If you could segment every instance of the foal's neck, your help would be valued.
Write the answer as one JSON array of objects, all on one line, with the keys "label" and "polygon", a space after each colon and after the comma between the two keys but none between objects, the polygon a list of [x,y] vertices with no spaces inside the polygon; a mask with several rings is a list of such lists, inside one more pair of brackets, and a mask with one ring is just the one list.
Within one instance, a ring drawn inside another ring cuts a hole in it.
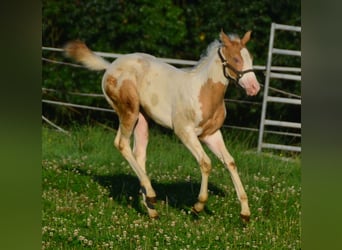
[{"label": "foal's neck", "polygon": [[211,80],[215,83],[219,83],[225,85],[229,84],[228,83],[223,71],[222,63],[218,55],[217,50],[220,48],[218,47],[217,47],[211,51],[211,53],[208,57],[208,59],[206,67],[206,74],[208,79],[213,79]]}]

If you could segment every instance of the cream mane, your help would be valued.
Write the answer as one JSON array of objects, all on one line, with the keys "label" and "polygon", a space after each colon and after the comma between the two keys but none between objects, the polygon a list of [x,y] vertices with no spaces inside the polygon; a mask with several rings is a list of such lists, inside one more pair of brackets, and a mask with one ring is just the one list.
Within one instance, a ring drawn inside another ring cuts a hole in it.
[{"label": "cream mane", "polygon": [[[206,52],[201,55],[200,59],[196,65],[194,67],[186,69],[187,70],[190,72],[195,72],[200,71],[204,64],[205,66],[212,58],[214,56],[217,54],[217,49],[223,44],[219,41],[218,40],[214,40],[213,42],[209,44],[206,50]],[[231,33],[233,34],[228,34],[229,38],[233,41],[238,41],[239,43],[240,39],[239,36],[237,34]]]},{"label": "cream mane", "polygon": [[189,69],[189,72],[197,72],[201,70],[203,66],[207,64],[211,60],[213,56],[217,55],[217,50],[221,45],[221,41],[220,43],[217,39],[210,44],[208,46],[205,53],[202,54],[200,59],[197,64],[193,67]]}]

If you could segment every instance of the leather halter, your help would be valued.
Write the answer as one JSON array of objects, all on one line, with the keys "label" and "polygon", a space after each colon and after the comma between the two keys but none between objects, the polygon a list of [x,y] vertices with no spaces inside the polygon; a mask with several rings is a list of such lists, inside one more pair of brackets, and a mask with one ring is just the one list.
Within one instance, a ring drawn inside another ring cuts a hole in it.
[{"label": "leather halter", "polygon": [[[221,53],[221,47],[219,47],[218,50],[218,54],[220,58],[222,63],[224,76],[229,80],[231,80],[240,86],[238,83],[241,78],[242,78],[244,74],[251,72],[255,72],[254,71],[253,69],[243,70],[245,71],[240,71],[235,68],[230,64],[228,63],[226,59],[225,60],[223,56]],[[231,70],[237,75],[235,79],[229,75],[228,71],[225,69],[227,68]]]}]

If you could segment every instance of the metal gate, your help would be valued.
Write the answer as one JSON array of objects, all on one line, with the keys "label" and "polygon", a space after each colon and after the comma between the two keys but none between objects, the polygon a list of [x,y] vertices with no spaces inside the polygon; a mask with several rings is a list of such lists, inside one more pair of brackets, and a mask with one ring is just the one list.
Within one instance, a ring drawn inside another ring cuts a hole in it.
[{"label": "metal gate", "polygon": [[[269,132],[265,130],[265,126],[272,126],[292,128],[296,130],[301,130],[301,123],[269,119],[267,117],[267,104],[271,102],[276,104],[301,105],[301,97],[294,98],[271,96],[269,94],[269,90],[271,87],[271,79],[274,78],[280,80],[286,80],[301,81],[301,68],[295,67],[280,67],[272,66],[272,58],[274,54],[289,56],[301,57],[301,50],[293,50],[274,48],[275,31],[280,30],[295,32],[301,32],[301,27],[297,26],[292,26],[272,23],[271,28],[268,55],[266,69],[266,74],[264,88],[264,92],[261,116],[258,143],[258,153],[264,148],[292,151],[301,152],[301,146],[285,145],[265,142],[266,138],[265,134]],[[285,135],[292,135],[301,136],[300,132],[298,133],[294,133],[280,132],[276,132]]]}]

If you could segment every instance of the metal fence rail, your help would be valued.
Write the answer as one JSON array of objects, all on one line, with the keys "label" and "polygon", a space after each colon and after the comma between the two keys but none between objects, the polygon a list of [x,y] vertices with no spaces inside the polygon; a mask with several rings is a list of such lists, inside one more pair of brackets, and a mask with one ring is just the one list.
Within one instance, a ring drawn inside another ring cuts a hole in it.
[{"label": "metal fence rail", "polygon": [[[270,126],[285,127],[290,128],[301,129],[301,123],[290,122],[286,121],[271,120],[266,118],[267,108],[267,104],[270,102],[286,104],[295,105],[301,105],[301,98],[288,98],[272,96],[269,96],[270,82],[271,78],[286,80],[301,81],[301,75],[295,74],[290,74],[278,73],[274,72],[274,67],[272,67],[272,58],[273,54],[277,54],[289,56],[296,56],[301,57],[301,51],[284,49],[274,48],[274,39],[276,30],[283,30],[295,32],[301,32],[301,27],[295,26],[284,25],[280,24],[272,23],[271,28],[268,57],[266,68],[266,72],[264,88],[264,93],[261,116],[259,132],[258,145],[258,152],[261,152],[262,148],[266,148],[283,150],[301,152],[301,147],[297,146],[286,145],[282,145],[264,142],[264,136],[267,131],[265,130],[265,126]],[[299,74],[302,70],[294,72]]]}]

